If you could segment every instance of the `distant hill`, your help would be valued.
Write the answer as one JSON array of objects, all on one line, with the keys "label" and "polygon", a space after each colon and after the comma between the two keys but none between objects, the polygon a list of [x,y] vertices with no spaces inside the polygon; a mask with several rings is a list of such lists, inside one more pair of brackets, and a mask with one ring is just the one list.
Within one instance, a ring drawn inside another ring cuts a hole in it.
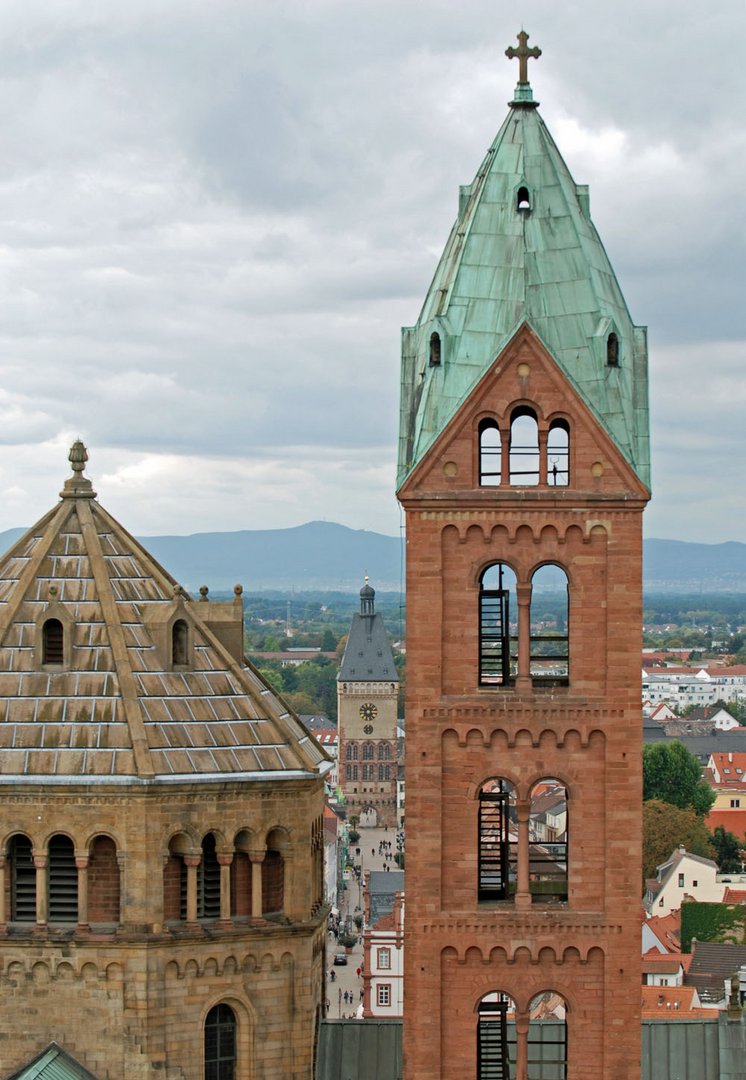
[{"label": "distant hill", "polygon": [[[252,591],[279,589],[356,591],[367,573],[375,588],[382,591],[400,590],[402,550],[399,539],[370,531],[353,529],[334,523],[316,521],[288,529],[201,533],[188,536],[160,536],[140,537],[142,544],[191,592],[206,584],[212,592],[228,590],[238,583]],[[644,587],[646,592],[688,592],[692,593],[737,592],[746,593],[746,543],[703,544],[654,539],[644,541]],[[24,533],[23,528],[0,532],[0,550],[4,551]]]},{"label": "distant hill", "polygon": [[707,593],[718,592],[735,592],[746,593],[746,544],[738,542],[726,542],[718,544],[691,543],[672,540],[650,539],[643,543],[643,582],[646,591]]}]

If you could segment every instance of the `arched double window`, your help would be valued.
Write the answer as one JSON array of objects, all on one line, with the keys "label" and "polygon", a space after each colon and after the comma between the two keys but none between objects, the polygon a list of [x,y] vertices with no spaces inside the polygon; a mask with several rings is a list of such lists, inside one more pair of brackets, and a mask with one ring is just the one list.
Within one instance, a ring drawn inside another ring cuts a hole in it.
[{"label": "arched double window", "polygon": [[386,781],[390,780],[390,766],[381,763],[378,767],[378,777],[379,781]]},{"label": "arched double window", "polygon": [[479,607],[479,685],[493,686],[508,685],[513,679],[516,671],[518,642],[517,627],[517,606],[515,599],[516,576],[512,569],[504,563],[495,563],[485,569],[480,580]]},{"label": "arched double window", "polygon": [[389,761],[391,756],[391,748],[389,742],[381,742],[378,746],[378,759],[380,760]]},{"label": "arched double window", "polygon": [[237,1025],[235,1013],[227,1004],[218,1004],[207,1013],[204,1028],[204,1080],[236,1080],[237,1072]]},{"label": "arched double window", "polygon": [[358,746],[356,743],[352,743],[348,742],[346,746],[346,761],[358,761]]},{"label": "arched double window", "polygon": [[528,1010],[519,1013],[514,1001],[507,992],[497,991],[487,994],[479,1001],[477,1009],[477,1080],[499,1080],[516,1076],[518,1059],[524,1059],[526,1080],[567,1080],[567,1034],[566,1025],[567,1003],[562,995],[552,990],[546,990],[534,996],[529,1003]]},{"label": "arched double window", "polygon": [[374,744],[370,742],[363,743],[362,752],[362,761],[372,761],[375,757],[375,748]]},{"label": "arched double window", "polygon": [[522,823],[519,817],[515,786],[507,779],[498,777],[484,781],[479,791],[478,814],[478,898],[480,902],[513,900],[518,892],[535,904],[548,904],[568,901],[568,795],[564,784],[553,777],[535,782],[531,790],[530,806],[527,819],[524,803]]}]

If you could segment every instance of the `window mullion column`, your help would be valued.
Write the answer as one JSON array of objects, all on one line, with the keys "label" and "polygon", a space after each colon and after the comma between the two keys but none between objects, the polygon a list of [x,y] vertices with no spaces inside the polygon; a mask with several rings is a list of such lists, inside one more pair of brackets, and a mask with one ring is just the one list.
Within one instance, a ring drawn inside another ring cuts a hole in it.
[{"label": "window mullion column", "polygon": [[518,653],[516,683],[516,690],[521,691],[531,690],[530,659],[530,621],[531,583],[516,584],[516,593],[518,608]]},{"label": "window mullion column", "polygon": [[529,872],[529,824],[531,809],[531,799],[516,800],[516,811],[518,831],[517,872],[517,888],[515,898],[515,907],[524,909],[530,907],[532,902],[530,893]]}]

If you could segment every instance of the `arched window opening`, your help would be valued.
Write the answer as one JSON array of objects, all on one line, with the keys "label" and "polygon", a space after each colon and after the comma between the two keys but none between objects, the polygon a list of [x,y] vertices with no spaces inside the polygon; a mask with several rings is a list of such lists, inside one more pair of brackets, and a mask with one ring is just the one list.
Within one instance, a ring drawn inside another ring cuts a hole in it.
[{"label": "arched window opening", "polygon": [[374,760],[375,754],[375,749],[374,744],[370,742],[363,743],[362,754],[362,761],[370,761]]},{"label": "arched window opening", "polygon": [[64,635],[62,622],[55,618],[49,618],[44,623],[42,633],[42,649],[43,657],[42,662],[45,664],[62,665],[64,658]]},{"label": "arched window opening", "polygon": [[433,332],[430,337],[429,344],[429,365],[433,367],[441,365],[441,340],[439,335],[437,332]]},{"label": "arched window opening", "polygon": [[568,899],[568,800],[565,785],[555,779],[544,779],[534,785],[531,792],[531,808],[529,822],[529,887],[533,903],[542,904],[564,902]]},{"label": "arched window opening", "polygon": [[173,838],[169,844],[169,856],[165,863],[163,884],[164,894],[164,921],[184,921],[187,916],[187,880],[188,872],[183,857],[184,850],[188,850],[189,841],[186,836],[180,835]]},{"label": "arched window opening", "polygon": [[519,212],[528,213],[531,208],[529,189],[525,186],[521,186],[517,192],[516,203],[516,207]]},{"label": "arched window opening", "polygon": [[565,420],[561,419],[552,422],[549,429],[547,441],[547,482],[549,486],[567,486],[569,482],[569,426]]},{"label": "arched window opening", "polygon": [[207,1015],[204,1028],[204,1080],[235,1080],[237,1063],[237,1022],[233,1011],[227,1004],[219,1004],[211,1009]]},{"label": "arched window opening", "polygon": [[374,776],[375,766],[372,764],[363,764],[362,769],[362,781],[374,781]]},{"label": "arched window opening", "polygon": [[567,1039],[566,1018],[567,1008],[565,999],[559,993],[549,990],[536,995],[531,1001],[529,1007],[529,1021],[527,1037],[527,1080],[566,1080],[567,1072]]},{"label": "arched window opening", "polygon": [[517,863],[518,843],[515,787],[504,778],[493,778],[483,784],[479,794],[478,823],[478,900],[491,901],[513,899],[517,881]]},{"label": "arched window opening", "polygon": [[502,456],[502,444],[499,428],[495,420],[489,419],[480,421],[479,430],[479,480],[480,486],[499,486],[501,482]]},{"label": "arched window opening", "polygon": [[117,924],[120,920],[120,874],[115,841],[108,836],[98,836],[91,842],[87,874],[88,904],[88,918],[90,923],[99,924]]},{"label": "arched window opening", "polygon": [[518,638],[517,622],[510,622],[518,614],[515,599],[516,577],[511,568],[502,563],[496,563],[486,569],[482,575],[480,583],[479,640],[479,684],[485,686],[509,685],[515,676],[517,662]]},{"label": "arched window opening", "polygon": [[252,837],[248,830],[241,830],[236,836],[234,842],[234,854],[230,866],[231,908],[231,915],[235,918],[245,918],[252,915],[251,903],[252,897],[252,868],[248,852],[252,846]]},{"label": "arched window opening", "polygon": [[484,996],[479,1003],[478,1010],[477,1039],[477,1080],[501,1080],[516,1076],[517,1053],[516,1046],[515,1003],[506,993],[494,992]]},{"label": "arched window opening", "polygon": [[198,918],[210,919],[220,917],[220,867],[217,859],[215,834],[209,833],[204,838],[202,842],[202,857],[198,868],[197,887],[197,912]]},{"label": "arched window opening", "polygon": [[538,424],[535,412],[524,405],[514,410],[511,420],[509,460],[510,476],[510,484],[516,486],[533,486],[539,484],[539,455]]},{"label": "arched window opening", "polygon": [[378,756],[379,760],[389,761],[391,756],[391,748],[389,742],[381,742],[378,747]]},{"label": "arched window opening", "polygon": [[567,575],[558,565],[548,564],[537,569],[532,577],[530,616],[530,672],[534,685],[556,686],[569,684],[569,596]]},{"label": "arched window opening", "polygon": [[8,847],[10,891],[10,919],[15,922],[36,922],[36,869],[34,864],[32,843],[27,836],[18,834],[12,838]]},{"label": "arched window opening", "polygon": [[188,664],[188,628],[187,624],[184,620],[180,619],[173,624],[172,631],[172,661],[174,666],[183,666]]},{"label": "arched window opening", "polygon": [[50,922],[78,923],[78,873],[73,842],[66,836],[58,834],[50,838],[48,846],[48,917]]},{"label": "arched window opening", "polygon": [[607,356],[607,365],[611,367],[619,367],[619,343],[617,334],[612,332],[608,335],[606,344]]},{"label": "arched window opening", "polygon": [[271,832],[267,840],[267,849],[262,868],[262,903],[264,915],[282,913],[284,906],[284,887],[285,863],[281,847],[283,843],[282,833]]}]

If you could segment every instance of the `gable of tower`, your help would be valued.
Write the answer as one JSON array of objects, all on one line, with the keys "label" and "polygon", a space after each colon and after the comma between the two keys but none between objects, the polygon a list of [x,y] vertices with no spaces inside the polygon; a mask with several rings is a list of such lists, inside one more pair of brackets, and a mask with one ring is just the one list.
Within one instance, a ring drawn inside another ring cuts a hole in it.
[{"label": "gable of tower", "polygon": [[[561,499],[571,492],[596,493],[608,496],[647,498],[649,493],[549,351],[527,322],[523,324],[503,349],[402,486],[398,496],[404,501],[445,490],[454,495],[470,493],[475,497],[494,501],[517,487],[546,488],[550,494]],[[535,431],[536,453],[532,455],[530,446],[517,447],[526,437],[512,426],[522,417],[525,431]],[[521,467],[521,449],[526,459]],[[511,449],[514,467],[511,474]]]}]

